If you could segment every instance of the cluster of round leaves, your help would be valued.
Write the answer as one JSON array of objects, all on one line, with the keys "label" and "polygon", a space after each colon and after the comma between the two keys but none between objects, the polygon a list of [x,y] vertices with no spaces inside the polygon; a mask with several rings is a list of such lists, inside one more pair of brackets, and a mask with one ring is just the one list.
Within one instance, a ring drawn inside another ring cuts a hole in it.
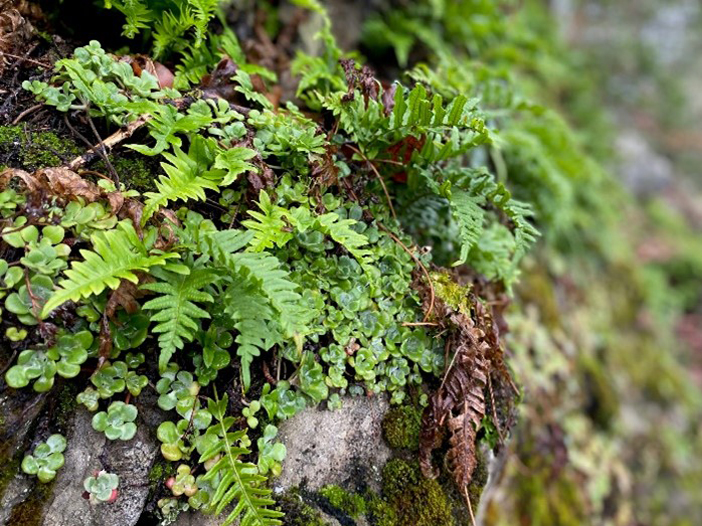
[{"label": "cluster of round leaves", "polygon": [[36,475],[41,482],[47,483],[55,478],[57,470],[63,466],[65,461],[63,453],[66,448],[66,440],[61,434],[53,434],[44,442],[39,443],[35,448],[32,454],[26,455],[21,464],[22,471],[30,475]]},{"label": "cluster of round leaves", "polygon": [[[372,222],[363,221],[363,208],[354,204],[344,204],[330,194],[324,194],[323,205],[343,218],[356,221],[353,228],[368,239],[369,258],[362,262],[350,255],[338,252],[334,243],[315,231],[298,234],[277,255],[289,265],[293,280],[299,283],[305,299],[313,314],[315,332],[307,338],[318,347],[319,362],[311,351],[296,357],[294,347],[286,349],[284,356],[301,364],[299,388],[316,403],[328,398],[330,389],[338,389],[337,394],[360,394],[367,390],[377,393],[389,391],[395,404],[403,401],[407,384],[421,384],[421,373],[438,374],[443,368],[443,342],[429,337],[424,328],[413,328],[402,324],[416,322],[420,302],[410,285],[415,263],[399,244]],[[291,202],[305,199],[292,185],[287,192]]]},{"label": "cluster of round leaves", "polygon": [[88,331],[81,331],[76,333],[64,333],[57,337],[56,344],[46,350],[25,350],[20,353],[16,364],[7,371],[6,376],[7,383],[10,387],[17,388],[27,387],[32,380],[34,390],[38,392],[46,392],[53,386],[56,373],[65,378],[72,378],[78,375],[81,366],[87,359],[89,355],[89,350],[93,344],[93,335]]},{"label": "cluster of round leaves", "polygon": [[117,489],[119,485],[119,479],[118,475],[102,470],[89,477],[84,480],[84,488],[91,503],[95,504],[100,503],[111,503],[115,501],[117,497]]}]

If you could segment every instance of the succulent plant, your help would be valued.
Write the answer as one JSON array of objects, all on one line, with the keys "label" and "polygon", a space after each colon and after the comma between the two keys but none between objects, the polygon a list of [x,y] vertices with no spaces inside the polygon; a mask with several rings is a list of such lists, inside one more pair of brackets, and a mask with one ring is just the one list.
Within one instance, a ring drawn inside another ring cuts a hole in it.
[{"label": "succulent plant", "polygon": [[175,476],[169,478],[166,482],[167,487],[170,489],[174,496],[186,495],[188,497],[193,497],[198,490],[195,478],[191,473],[191,467],[185,464],[180,464],[177,469]]},{"label": "succulent plant", "polygon": [[119,478],[118,475],[101,470],[92,476],[85,479],[83,485],[89,499],[92,504],[103,503],[112,503],[117,499],[118,495]]},{"label": "succulent plant", "polygon": [[135,422],[138,412],[136,406],[119,401],[115,401],[110,404],[106,412],[102,411],[97,413],[93,416],[92,423],[93,428],[97,431],[103,432],[108,439],[113,440],[121,440],[126,441],[132,439],[136,433],[137,427]]},{"label": "succulent plant", "polygon": [[52,480],[56,475],[57,470],[63,466],[65,461],[63,452],[66,448],[66,439],[60,434],[53,434],[44,442],[37,445],[32,453],[25,456],[21,464],[22,471],[30,475],[36,475],[40,482],[46,483]]}]

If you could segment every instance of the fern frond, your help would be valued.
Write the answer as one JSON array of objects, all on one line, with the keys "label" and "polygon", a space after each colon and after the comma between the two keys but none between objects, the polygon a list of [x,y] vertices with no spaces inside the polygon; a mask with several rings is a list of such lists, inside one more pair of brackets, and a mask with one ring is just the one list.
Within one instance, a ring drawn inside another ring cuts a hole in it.
[{"label": "fern frond", "polygon": [[351,227],[357,222],[352,219],[341,219],[339,215],[334,212],[329,212],[318,217],[317,222],[322,232],[330,236],[333,240],[341,245],[361,263],[365,263],[370,256],[370,251],[365,248],[361,248],[368,244],[368,238],[364,235],[357,232]]},{"label": "fern frond", "polygon": [[260,211],[252,210],[247,211],[254,219],[243,221],[244,226],[255,233],[250,245],[250,250],[257,252],[276,247],[281,248],[294,237],[291,231],[287,228],[288,224],[285,220],[289,214],[288,210],[271,203],[270,196],[264,191],[260,191],[258,204]]},{"label": "fern frond", "polygon": [[244,391],[248,391],[251,384],[250,365],[254,358],[267,351],[274,345],[283,341],[273,323],[274,313],[266,299],[252,282],[235,279],[227,290],[224,301],[225,309],[235,323],[234,327],[239,333],[235,339],[238,345],[236,353],[240,358],[242,383]]},{"label": "fern frond", "polygon": [[220,401],[209,400],[208,409],[218,422],[219,432],[217,439],[200,457],[199,462],[203,463],[220,456],[219,459],[202,478],[204,482],[219,482],[211,501],[217,514],[221,513],[228,504],[236,502],[234,509],[227,517],[221,526],[228,526],[240,518],[239,526],[278,526],[282,524],[279,519],[284,513],[268,508],[276,503],[270,496],[272,491],[262,485],[267,479],[258,473],[257,465],[241,461],[239,457],[251,453],[248,449],[235,445],[247,434],[244,430],[233,432],[228,431],[234,422],[234,418],[225,416],[229,398],[225,394]]},{"label": "fern frond", "polygon": [[159,370],[164,372],[175,350],[183,349],[185,342],[191,342],[200,327],[199,319],[210,319],[210,314],[195,303],[210,303],[214,301],[212,295],[203,290],[216,280],[216,272],[212,269],[194,267],[189,269],[189,274],[180,274],[160,269],[154,269],[152,274],[160,281],[143,285],[142,288],[160,294],[160,296],[145,303],[142,308],[146,310],[158,311],[151,315],[151,320],[159,323],[151,330],[159,335],[158,339],[160,348],[159,363]]},{"label": "fern frond", "polygon": [[66,278],[59,283],[59,289],[49,298],[42,311],[43,318],[54,309],[69,300],[76,301],[102,292],[105,288],[116,289],[123,278],[137,284],[136,271],[146,271],[151,267],[165,264],[167,260],[178,256],[172,253],[149,254],[130,222],[121,222],[116,230],[97,232],[90,237],[93,250],[80,250],[83,261],[74,262],[69,270],[65,271]]}]

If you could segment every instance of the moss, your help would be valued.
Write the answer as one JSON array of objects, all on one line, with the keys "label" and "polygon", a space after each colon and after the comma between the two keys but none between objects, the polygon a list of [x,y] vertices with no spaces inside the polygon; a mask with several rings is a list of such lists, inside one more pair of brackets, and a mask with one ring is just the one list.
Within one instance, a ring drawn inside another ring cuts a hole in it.
[{"label": "moss", "polygon": [[55,400],[52,419],[55,424],[57,431],[65,434],[68,428],[68,424],[75,411],[77,404],[76,397],[79,390],[77,385],[73,382],[67,382],[62,385]]},{"label": "moss", "polygon": [[54,132],[42,131],[37,131],[18,125],[12,126],[0,126],[0,161],[9,167],[20,168],[31,171],[42,168],[60,165],[81,153],[81,149],[70,139],[60,136]]},{"label": "moss", "polygon": [[375,494],[371,494],[368,499],[367,504],[367,514],[369,521],[372,526],[396,526],[397,520],[397,513],[392,505]]},{"label": "moss", "polygon": [[285,513],[285,524],[289,526],[326,526],[329,524],[323,520],[320,512],[311,506],[305,503],[297,488],[293,488],[277,499],[277,502],[280,507],[281,511]]},{"label": "moss", "polygon": [[[142,192],[155,190],[154,180],[155,180],[155,172],[158,168],[158,164],[152,167],[146,159],[129,155],[110,160],[121,181],[128,189],[133,189]],[[103,160],[95,163],[95,170],[107,174],[108,170]]]},{"label": "moss", "polygon": [[20,471],[21,461],[24,457],[23,453],[19,452],[11,458],[0,458],[3,467],[0,471],[0,496],[3,495],[8,485]]},{"label": "moss", "polygon": [[155,461],[149,473],[148,478],[151,485],[165,482],[167,478],[175,474],[177,464],[167,461],[159,456]]},{"label": "moss", "polygon": [[351,493],[338,486],[330,485],[322,488],[318,493],[327,500],[331,506],[355,519],[366,513],[366,503],[363,497],[357,494]]},{"label": "moss", "polygon": [[477,463],[472,476],[471,482],[468,486],[468,493],[471,503],[471,505],[474,510],[478,508],[482,492],[487,482],[489,473],[488,468],[488,463],[485,458],[485,456],[480,448],[476,448],[476,453]]},{"label": "moss", "polygon": [[396,513],[396,517],[393,526],[450,526],[455,524],[452,515],[452,509],[449,498],[436,480],[427,479],[422,477],[417,462],[410,463],[401,459],[394,459],[387,463],[383,471],[383,494]]},{"label": "moss", "polygon": [[38,526],[43,524],[44,506],[51,499],[51,495],[55,480],[47,484],[37,482],[32,491],[27,498],[12,508],[8,522],[13,526]]},{"label": "moss", "polygon": [[416,408],[410,405],[396,406],[387,412],[382,423],[383,433],[385,439],[392,449],[408,449],[413,451],[418,449],[419,445],[419,435],[421,428],[421,414]]},{"label": "moss", "polygon": [[436,296],[442,300],[452,308],[465,314],[470,314],[468,302],[468,294],[470,290],[470,286],[462,286],[455,282],[447,272],[433,272],[431,276]]}]

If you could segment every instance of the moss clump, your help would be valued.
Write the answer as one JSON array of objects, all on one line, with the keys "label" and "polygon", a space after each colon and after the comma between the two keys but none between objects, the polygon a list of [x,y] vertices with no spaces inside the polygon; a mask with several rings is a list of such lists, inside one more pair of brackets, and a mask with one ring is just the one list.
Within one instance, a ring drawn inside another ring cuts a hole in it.
[{"label": "moss clump", "polygon": [[393,459],[387,463],[383,471],[383,494],[396,513],[396,519],[393,526],[449,526],[454,525],[451,506],[449,499],[437,481],[421,477],[417,462],[410,463],[401,459]]},{"label": "moss clump", "polygon": [[293,488],[277,499],[281,511],[285,513],[285,524],[291,526],[326,526],[329,524],[323,520],[320,512],[309,505],[305,503],[298,489]]},{"label": "moss clump", "polygon": [[470,287],[460,285],[453,280],[449,274],[445,272],[433,272],[431,276],[436,296],[454,309],[465,314],[469,314],[468,295],[470,291]]},{"label": "moss clump", "polygon": [[397,513],[391,504],[374,494],[372,494],[368,497],[367,504],[367,516],[371,525],[374,526],[396,526],[397,522]]},{"label": "moss clump", "polygon": [[331,506],[355,519],[366,513],[366,502],[360,495],[351,493],[338,486],[330,485],[322,488],[318,493],[327,500]]},{"label": "moss clump", "polygon": [[60,136],[53,132],[31,130],[19,125],[12,126],[0,126],[0,163],[9,167],[19,168],[32,171],[42,168],[60,165],[81,153],[80,149],[72,140]]},{"label": "moss clump", "polygon": [[[128,189],[133,189],[142,192],[155,190],[154,180],[156,179],[155,172],[157,166],[151,167],[148,161],[139,157],[126,156],[115,159],[110,159],[113,166],[119,177],[121,183],[125,185]],[[95,163],[95,170],[108,174],[108,170],[103,160]]]},{"label": "moss clump", "polygon": [[38,526],[43,524],[43,508],[47,501],[50,501],[55,479],[49,483],[39,483],[35,485],[32,491],[27,498],[12,508],[11,514],[7,523],[16,526]]},{"label": "moss clump", "polygon": [[396,449],[408,449],[413,451],[418,449],[419,445],[419,435],[421,428],[421,413],[414,407],[409,405],[397,406],[387,412],[382,423],[383,434],[385,439],[391,448]]}]

